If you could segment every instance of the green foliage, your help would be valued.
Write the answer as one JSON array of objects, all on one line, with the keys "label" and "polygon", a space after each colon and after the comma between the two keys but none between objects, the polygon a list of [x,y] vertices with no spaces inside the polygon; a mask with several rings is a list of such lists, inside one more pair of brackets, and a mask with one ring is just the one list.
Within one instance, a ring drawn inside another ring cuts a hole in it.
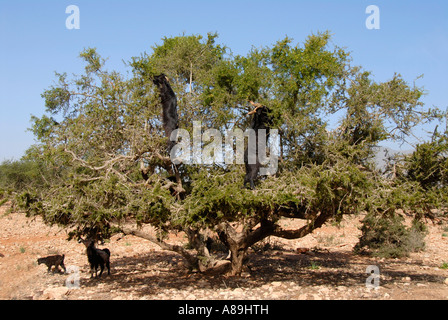
[{"label": "green foliage", "polygon": [[426,234],[426,227],[420,221],[414,220],[411,227],[404,226],[404,218],[398,214],[393,214],[379,215],[369,214],[365,217],[361,228],[362,234],[358,243],[355,247],[355,251],[360,252],[365,252],[379,257],[390,258],[398,258],[408,256],[410,252],[415,252],[423,250],[425,246],[424,242],[424,238]]},{"label": "green foliage", "polygon": [[320,263],[316,261],[310,261],[310,266],[308,268],[312,270],[317,270],[321,268]]},{"label": "green foliage", "polygon": [[407,171],[406,176],[407,179],[418,182],[423,189],[427,190],[439,187],[448,187],[448,146],[446,133],[443,135],[436,135],[431,142],[424,143],[417,145],[416,149],[412,154],[405,158],[406,168]]},{"label": "green foliage", "polygon": [[[28,214],[42,216],[45,222],[71,228],[71,236],[91,235],[105,239],[117,231],[113,226],[125,221],[139,225],[152,224],[162,234],[169,231],[215,231],[229,241],[232,235],[228,226],[239,225],[243,233],[236,237],[243,253],[251,245],[273,233],[290,238],[303,236],[330,219],[338,220],[345,214],[369,213],[362,245],[391,243],[398,248],[415,240],[411,230],[397,226],[391,231],[379,217],[391,217],[397,208],[420,216],[437,207],[446,206],[446,197],[439,197],[442,191],[434,187],[446,184],[446,149],[421,148],[392,182],[380,175],[371,164],[375,145],[389,139],[404,139],[416,125],[441,117],[439,110],[426,110],[420,100],[423,90],[409,84],[396,73],[391,80],[383,83],[376,83],[369,72],[352,66],[349,51],[332,45],[330,32],[324,32],[309,36],[303,43],[295,43],[288,36],[269,47],[253,49],[246,55],[232,55],[228,47],[217,43],[217,34],[166,37],[149,52],[133,58],[127,64],[128,76],[106,69],[106,62],[94,48],[85,49],[80,55],[85,63],[84,74],[69,77],[65,74],[56,74],[58,82],[43,93],[47,114],[40,117],[33,116],[31,129],[38,142],[28,151],[24,160],[37,167],[24,175],[33,177],[31,185],[20,193],[18,201]],[[203,129],[214,128],[224,135],[226,130],[246,129],[250,123],[248,99],[267,105],[273,111],[274,125],[281,133],[281,151],[278,171],[275,175],[261,178],[255,191],[243,189],[244,165],[178,165],[179,176],[175,176],[167,154],[158,92],[150,78],[162,72],[167,75],[178,100],[179,127],[192,133],[192,121],[202,121]],[[282,233],[276,222],[282,217],[302,219],[308,223],[303,229]],[[337,129],[331,129],[329,124],[336,111],[340,119]],[[12,181],[29,181],[16,174]],[[379,228],[380,236],[375,235],[371,225]]]},{"label": "green foliage", "polygon": [[34,187],[45,184],[45,178],[42,174],[42,164],[29,160],[21,160],[17,161],[7,160],[0,164],[0,190],[4,190],[6,195],[6,191],[12,192],[11,191],[19,192],[27,188]]}]

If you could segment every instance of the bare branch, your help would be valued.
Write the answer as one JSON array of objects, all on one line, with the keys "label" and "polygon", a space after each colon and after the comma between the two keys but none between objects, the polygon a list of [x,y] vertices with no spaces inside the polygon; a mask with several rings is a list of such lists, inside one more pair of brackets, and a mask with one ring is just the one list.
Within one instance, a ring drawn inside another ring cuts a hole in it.
[{"label": "bare branch", "polygon": [[154,236],[146,232],[137,229],[133,229],[126,227],[120,227],[121,231],[125,234],[129,235],[133,235],[150,241],[156,244],[162,248],[162,249],[172,251],[177,253],[183,256],[191,268],[198,268],[198,262],[200,261],[181,246],[169,244]]},{"label": "bare branch", "polygon": [[329,219],[330,215],[323,212],[316,218],[311,220],[308,224],[304,226],[299,229],[293,230],[285,230],[279,227],[278,227],[273,231],[272,235],[286,239],[296,239],[301,238],[311,233],[314,229],[319,228]]},{"label": "bare branch", "polygon": [[112,166],[119,161],[129,159],[135,159],[135,156],[130,156],[120,155],[112,159],[106,160],[102,166],[95,167],[90,165],[89,163],[84,160],[78,157],[73,151],[66,149],[64,149],[65,152],[70,154],[73,158],[73,160],[79,162],[85,167],[90,169],[94,171],[100,171]]}]

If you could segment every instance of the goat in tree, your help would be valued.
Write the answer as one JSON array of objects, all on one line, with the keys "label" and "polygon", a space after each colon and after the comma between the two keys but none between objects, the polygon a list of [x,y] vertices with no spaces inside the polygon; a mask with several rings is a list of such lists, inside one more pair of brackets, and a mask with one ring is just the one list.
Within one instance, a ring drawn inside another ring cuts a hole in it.
[{"label": "goat in tree", "polygon": [[[169,140],[167,148],[167,152],[171,157],[171,151],[176,143],[176,138],[173,142],[171,139],[172,132],[178,128],[177,98],[169,83],[169,79],[166,75],[162,73],[152,79],[154,84],[158,87],[160,97],[162,105],[162,116],[163,126],[165,131],[165,135]],[[171,164],[172,170],[171,174],[174,174],[177,186],[174,189],[175,195],[176,193],[178,197],[186,191],[182,187],[182,183],[180,175],[176,164],[173,163]]]},{"label": "goat in tree", "polygon": [[[165,131],[165,135],[169,140],[172,132],[178,128],[177,100],[176,96],[169,83],[168,77],[163,73],[153,78],[153,82],[158,88],[162,104],[162,108],[163,112],[162,114],[163,126]],[[175,141],[169,141],[167,150],[169,154],[175,143]]]},{"label": "goat in tree", "polygon": [[[244,188],[249,181],[251,190],[255,190],[255,185],[254,181],[256,180],[261,165],[259,161],[259,154],[260,150],[258,150],[259,129],[266,129],[266,144],[269,137],[269,130],[272,123],[272,119],[270,115],[269,116],[270,111],[267,107],[260,104],[249,101],[256,108],[247,114],[249,115],[253,115],[250,128],[255,131],[255,142],[256,148],[248,146],[245,150],[244,157],[246,173],[244,180]],[[253,164],[249,163],[249,149],[253,152],[257,151],[255,155],[257,161]]]}]

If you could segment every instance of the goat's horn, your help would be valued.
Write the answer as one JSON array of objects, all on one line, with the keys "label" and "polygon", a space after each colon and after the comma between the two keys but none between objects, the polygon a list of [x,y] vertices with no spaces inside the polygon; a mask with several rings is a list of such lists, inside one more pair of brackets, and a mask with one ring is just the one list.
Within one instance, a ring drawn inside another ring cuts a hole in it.
[{"label": "goat's horn", "polygon": [[166,78],[167,82],[170,82],[169,78],[165,75],[165,80]]},{"label": "goat's horn", "polygon": [[251,105],[252,104],[254,107],[255,105],[255,109],[249,112],[247,115],[251,115],[255,113],[256,113],[257,109],[262,107],[262,105],[258,103],[254,103],[253,101],[249,101]]},{"label": "goat's horn", "polygon": [[250,103],[251,104],[256,107],[259,108],[257,107],[262,107],[262,104],[253,102],[254,101],[249,101]]}]

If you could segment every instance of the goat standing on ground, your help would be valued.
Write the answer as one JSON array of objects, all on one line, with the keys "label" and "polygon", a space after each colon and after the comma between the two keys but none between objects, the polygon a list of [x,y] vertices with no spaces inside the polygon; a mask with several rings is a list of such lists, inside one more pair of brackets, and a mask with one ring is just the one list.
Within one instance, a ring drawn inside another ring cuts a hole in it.
[{"label": "goat standing on ground", "polygon": [[[96,248],[93,240],[84,240],[80,239],[79,243],[80,242],[85,245],[89,263],[90,264],[91,278],[95,276],[100,278],[104,270],[104,266],[106,265],[108,271],[108,275],[110,275],[110,252],[107,248],[101,249]],[[98,267],[100,267],[100,272],[99,276],[97,276]]]},{"label": "goat standing on ground", "polygon": [[256,179],[261,165],[259,161],[258,139],[259,138],[258,131],[260,129],[266,129],[266,144],[269,137],[269,130],[272,123],[272,119],[269,115],[270,110],[266,106],[250,101],[250,103],[256,107],[253,111],[249,112],[248,115],[253,115],[250,128],[255,131],[255,138],[256,148],[251,148],[251,152],[257,150],[256,155],[256,163],[252,164],[249,163],[249,145],[245,150],[244,157],[246,173],[244,180],[244,188],[249,181],[250,189],[254,190],[255,186],[254,182]]},{"label": "goat standing on ground", "polygon": [[[168,79],[166,75],[162,73],[162,74],[153,78],[153,83],[158,87],[161,100],[162,104],[163,114],[163,126],[165,131],[165,135],[169,140],[172,132],[178,128],[177,100],[176,96],[169,83]],[[167,150],[169,154],[175,143],[175,141],[169,141]]]},{"label": "goat standing on ground", "polygon": [[64,264],[64,261],[65,255],[52,255],[54,256],[49,256],[37,259],[38,265],[42,264],[46,265],[48,269],[47,272],[50,272],[52,266],[56,266],[55,267],[54,271],[58,271],[59,273],[59,265],[64,271],[65,274],[66,272],[66,268]]}]

